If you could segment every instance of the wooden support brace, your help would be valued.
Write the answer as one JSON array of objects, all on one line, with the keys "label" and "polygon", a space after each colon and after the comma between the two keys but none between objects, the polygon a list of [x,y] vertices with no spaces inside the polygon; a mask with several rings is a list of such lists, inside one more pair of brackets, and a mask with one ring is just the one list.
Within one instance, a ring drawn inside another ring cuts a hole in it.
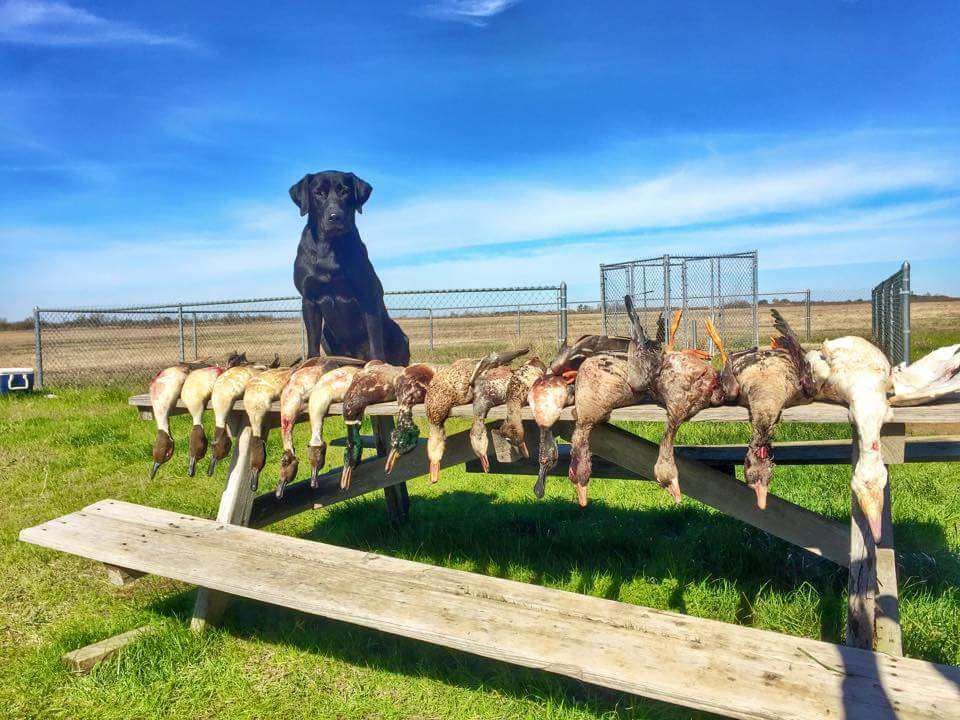
[{"label": "wooden support brace", "polygon": [[[889,477],[884,492],[880,543],[875,544],[866,519],[854,493],[851,493],[850,573],[848,584],[847,645],[899,656],[903,654],[902,639],[899,617],[898,586],[892,522],[892,505]],[[905,425],[901,423],[886,424],[881,432],[881,448],[886,462],[902,462],[905,439]],[[859,456],[855,427],[851,466],[855,466]]]},{"label": "wooden support brace", "polygon": [[116,654],[120,649],[129,644],[142,634],[149,630],[149,626],[143,626],[133,630],[120,634],[64,654],[61,659],[71,672],[84,674],[91,671],[94,666]]},{"label": "wooden support brace", "polygon": [[[730,475],[699,462],[676,457],[682,492],[722,512],[843,566],[849,563],[849,535],[844,525],[770,494],[766,510],[757,509],[754,491]],[[591,450],[596,454],[646,478],[654,478],[653,470],[658,454],[658,445],[619,428],[607,424],[595,426],[591,434]],[[556,424],[555,432],[569,438],[573,424],[565,421]]]},{"label": "wooden support brace", "polygon": [[[250,488],[250,445],[252,432],[244,412],[233,411],[228,416],[227,421],[229,433],[236,439],[230,461],[226,486],[222,495],[216,519],[220,522],[245,526],[249,524],[255,492]],[[193,614],[190,628],[198,632],[218,623],[229,602],[230,595],[200,587],[199,586]],[[267,438],[268,426],[264,431],[264,443]]]},{"label": "wooden support brace", "polygon": [[138,571],[109,564],[105,564],[104,567],[106,571],[107,578],[110,583],[117,586],[124,586],[130,584],[144,575],[144,573]]}]

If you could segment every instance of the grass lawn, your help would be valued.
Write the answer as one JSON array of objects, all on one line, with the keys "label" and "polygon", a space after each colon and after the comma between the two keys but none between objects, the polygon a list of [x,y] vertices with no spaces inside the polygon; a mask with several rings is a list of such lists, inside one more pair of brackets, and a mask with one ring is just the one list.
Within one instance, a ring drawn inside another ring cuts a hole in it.
[{"label": "grass lawn", "polygon": [[[106,583],[102,568],[86,560],[16,542],[17,531],[109,496],[206,517],[215,515],[226,465],[214,476],[186,477],[187,416],[173,419],[178,454],[149,482],[147,475],[154,425],[139,421],[125,402],[130,389],[86,389],[0,400],[0,677],[0,715],[11,718],[439,718],[682,718],[707,716],[564,679],[253,602],[236,601],[222,629],[196,637],[186,629],[194,594],[190,587],[151,576],[120,590]],[[470,476],[457,469],[446,469],[436,487],[420,479],[411,483],[411,521],[398,531],[388,526],[381,493],[283,521],[274,531],[405,558],[803,636],[842,642],[846,584],[844,571],[688,499],[676,507],[665,493],[649,483],[594,480],[588,509],[577,508],[567,479],[552,479],[544,502],[533,499],[531,477]],[[910,656],[960,665],[960,466],[930,464],[894,467],[892,477],[905,650]],[[777,468],[773,489],[779,495],[840,520],[848,520],[850,470],[846,467]],[[146,623],[153,631],[86,677],[73,677],[58,663],[61,653]],[[746,442],[747,425],[688,424],[680,431],[680,442]],[[849,426],[781,426],[779,440],[849,437]],[[278,432],[271,438],[264,490],[272,489],[279,452]],[[656,440],[661,428],[651,423],[634,429]],[[340,448],[331,447],[329,461],[339,465]],[[342,425],[331,422],[330,436],[342,437]],[[306,427],[297,431],[298,447],[306,442]]]}]

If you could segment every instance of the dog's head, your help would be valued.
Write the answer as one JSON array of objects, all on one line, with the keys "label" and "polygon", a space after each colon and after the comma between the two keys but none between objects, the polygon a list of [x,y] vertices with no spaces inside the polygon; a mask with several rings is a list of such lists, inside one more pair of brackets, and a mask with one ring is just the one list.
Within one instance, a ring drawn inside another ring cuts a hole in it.
[{"label": "dog's head", "polygon": [[309,214],[312,221],[316,222],[325,234],[333,235],[353,232],[355,228],[355,213],[362,212],[362,207],[372,193],[372,186],[352,173],[346,173],[335,170],[308,174],[290,188],[291,199],[300,209],[301,216]]}]

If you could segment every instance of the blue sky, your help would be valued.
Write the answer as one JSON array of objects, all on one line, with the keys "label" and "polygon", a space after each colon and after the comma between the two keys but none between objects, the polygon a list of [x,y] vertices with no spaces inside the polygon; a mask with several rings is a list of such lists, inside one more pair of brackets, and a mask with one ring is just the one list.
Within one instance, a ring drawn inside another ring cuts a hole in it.
[{"label": "blue sky", "polygon": [[112,304],[292,294],[291,266],[302,222],[286,191],[305,172],[333,168],[354,171],[375,187],[359,225],[387,289],[567,283],[573,300],[598,296],[598,264],[654,255],[759,250],[762,290],[861,291],[910,258],[917,290],[960,294],[960,3],[821,0],[802,2],[594,2],[555,0],[422,0],[351,3],[0,1],[0,316],[24,317],[34,305]]}]

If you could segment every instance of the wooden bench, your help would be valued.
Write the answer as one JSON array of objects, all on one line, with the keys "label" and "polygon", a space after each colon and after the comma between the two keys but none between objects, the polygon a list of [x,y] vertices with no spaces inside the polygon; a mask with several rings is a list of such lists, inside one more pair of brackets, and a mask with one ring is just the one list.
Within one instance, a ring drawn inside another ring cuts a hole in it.
[{"label": "wooden bench", "polygon": [[113,500],[104,500],[74,513],[21,532],[22,540],[140,572],[160,575],[215,590],[392,633],[693,708],[738,718],[818,719],[827,717],[870,720],[881,718],[956,718],[960,700],[960,669],[661,611],[329,545]]},{"label": "wooden bench", "polygon": [[[339,489],[340,467],[322,474],[316,490],[305,480],[289,485],[282,500],[270,492],[254,497],[249,484],[249,430],[240,400],[227,420],[235,439],[227,481],[215,521],[206,521],[110,500],[22,533],[21,539],[104,561],[114,582],[126,583],[147,572],[173,577],[199,585],[192,626],[198,630],[218,621],[231,594],[254,598],[575,677],[602,685],[736,717],[762,718],[825,717],[958,717],[958,670],[902,658],[890,502],[883,517],[883,539],[876,547],[854,497],[849,527],[770,494],[766,511],[757,510],[754,493],[732,475],[735,464],[742,463],[744,446],[683,447],[678,453],[678,469],[684,494],[850,570],[847,641],[850,648],[672,614],[361,553],[237,527],[259,528],[307,510],[330,505],[383,488],[390,521],[403,522],[410,509],[406,481],[428,474],[423,447],[401,457],[389,477],[382,471],[396,406],[390,403],[369,406],[377,457],[364,460],[354,472],[350,490]],[[896,408],[882,434],[883,457],[888,464],[956,459],[960,448],[957,438],[906,438],[906,423],[960,423],[960,402],[914,408]],[[657,445],[609,423],[594,429],[591,441],[599,478],[652,479]],[[171,558],[190,556],[193,570],[159,565],[149,541],[131,546],[100,524],[145,522],[147,516],[194,529],[193,533],[150,531],[177,546]],[[779,464],[850,463],[857,448],[849,440],[776,444]],[[255,553],[239,564],[226,563],[234,545],[211,544],[213,537],[248,538],[275,562],[280,555],[292,563],[313,557],[311,574],[273,575]],[[374,597],[381,591],[377,575],[389,567],[394,586],[382,590],[394,605],[378,615],[356,595],[329,595],[326,572]],[[846,407],[816,403],[784,410],[783,422],[848,423]],[[471,464],[475,460],[466,430],[449,434],[443,465]],[[656,405],[638,405],[614,411],[611,421],[663,421],[666,413]],[[725,406],[702,411],[693,421],[747,422],[746,409]],[[532,463],[499,464],[491,458],[493,468],[511,474],[535,473]],[[554,430],[559,437],[569,438],[573,425],[569,407]],[[153,418],[147,395],[130,398],[144,420]],[[522,412],[529,437],[537,437],[528,407]],[[425,618],[437,615],[438,602],[451,610],[431,626]],[[275,404],[267,418],[267,428],[279,425],[279,409]],[[452,417],[472,417],[470,405],[453,408]],[[285,581],[297,582],[297,594],[280,591]],[[504,418],[504,406],[492,409],[489,422]],[[918,673],[901,681],[904,665]],[[435,585],[442,598],[425,594]],[[697,671],[684,678],[679,666]],[[760,670],[757,661],[780,669]],[[553,472],[566,474],[562,462]]]}]

